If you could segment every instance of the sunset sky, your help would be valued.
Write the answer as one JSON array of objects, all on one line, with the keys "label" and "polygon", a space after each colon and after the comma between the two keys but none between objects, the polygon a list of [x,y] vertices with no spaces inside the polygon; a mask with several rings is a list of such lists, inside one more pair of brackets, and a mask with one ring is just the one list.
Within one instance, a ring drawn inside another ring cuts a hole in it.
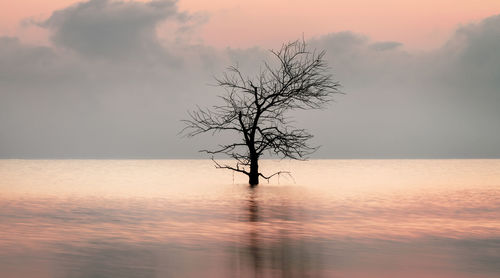
[{"label": "sunset sky", "polygon": [[[338,1],[332,0],[312,0],[308,1],[288,0],[267,1],[263,0],[244,1],[222,0],[207,1],[181,0],[177,2],[178,10],[199,17],[202,23],[196,31],[197,38],[210,45],[220,47],[247,47],[264,45],[270,47],[303,34],[308,38],[346,30],[365,34],[376,40],[394,40],[400,42],[413,49],[429,49],[437,47],[444,43],[458,26],[475,22],[500,12],[500,0],[422,0],[418,1],[402,0],[381,0],[377,1],[365,0]],[[40,30],[35,30],[21,23],[31,19],[43,20],[55,11],[80,2],[71,0],[19,0],[15,1],[0,1],[0,35],[19,36],[26,41],[46,41],[47,34]],[[159,36],[164,35],[160,27]]]},{"label": "sunset sky", "polygon": [[304,37],[312,48],[325,49],[332,72],[346,93],[326,110],[297,115],[298,123],[315,135],[315,143],[322,146],[315,157],[500,157],[500,0],[419,0],[284,1],[229,1],[161,0],[157,1],[67,0],[18,0],[0,2],[0,157],[200,157],[196,150],[217,142],[214,138],[188,140],[177,135],[182,126],[180,122],[196,104],[213,104],[221,90],[207,85],[229,65],[237,63],[250,75],[256,71],[270,48],[277,48],[284,42]]}]

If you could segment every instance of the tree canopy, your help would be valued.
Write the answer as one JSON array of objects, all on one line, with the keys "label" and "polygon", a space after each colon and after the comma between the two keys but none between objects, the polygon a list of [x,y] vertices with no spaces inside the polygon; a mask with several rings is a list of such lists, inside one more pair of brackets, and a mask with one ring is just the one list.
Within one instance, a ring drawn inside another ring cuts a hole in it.
[{"label": "tree canopy", "polygon": [[236,132],[240,137],[239,141],[227,144],[220,144],[217,148],[202,151],[211,155],[224,154],[236,160],[234,165],[222,164],[214,160],[217,168],[228,169],[248,175],[250,185],[258,184],[259,176],[267,179],[282,172],[266,175],[258,171],[258,160],[265,152],[281,158],[304,159],[318,148],[310,146],[308,142],[313,136],[304,129],[294,127],[287,112],[294,110],[321,109],[332,100],[333,94],[339,93],[340,84],[334,80],[329,68],[324,59],[325,51],[309,51],[306,44],[302,39],[284,44],[279,50],[270,50],[272,60],[263,62],[261,71],[254,76],[248,76],[243,74],[237,66],[231,66],[220,78],[216,78],[216,85],[224,89],[226,94],[220,96],[222,104],[206,109],[199,108],[189,113],[189,119],[184,121],[186,125],[185,130],[187,136],[194,136],[204,133]]}]

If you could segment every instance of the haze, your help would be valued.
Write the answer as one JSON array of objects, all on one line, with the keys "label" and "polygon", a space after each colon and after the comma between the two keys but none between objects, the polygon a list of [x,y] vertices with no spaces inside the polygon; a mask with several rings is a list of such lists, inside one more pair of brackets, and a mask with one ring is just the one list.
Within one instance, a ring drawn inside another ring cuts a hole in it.
[{"label": "haze", "polygon": [[296,113],[297,125],[309,129],[315,136],[314,143],[322,146],[313,158],[500,158],[500,1],[388,1],[326,1],[239,1],[127,1],[93,0],[80,2],[59,0],[45,1],[24,0],[13,3],[0,2],[0,158],[203,158],[196,150],[217,144],[217,137],[186,139],[178,135],[187,110],[216,103],[220,89],[208,84],[228,66],[236,63],[250,75],[257,71],[269,48],[278,48],[282,42],[304,37],[312,48],[325,49],[332,72],[346,94],[338,97],[327,110]]}]

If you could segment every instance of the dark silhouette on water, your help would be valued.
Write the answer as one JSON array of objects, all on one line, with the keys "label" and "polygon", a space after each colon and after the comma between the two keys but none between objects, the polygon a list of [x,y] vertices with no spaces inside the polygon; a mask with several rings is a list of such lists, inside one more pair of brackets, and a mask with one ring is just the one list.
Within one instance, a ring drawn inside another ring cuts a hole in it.
[{"label": "dark silhouette on water", "polygon": [[[242,208],[242,214],[239,221],[248,222],[248,227],[244,237],[236,245],[234,249],[238,250],[235,257],[231,259],[230,264],[240,266],[233,270],[232,277],[252,277],[256,278],[265,277],[323,277],[321,261],[321,256],[312,255],[318,246],[310,245],[301,238],[297,238],[294,232],[301,231],[305,228],[300,223],[302,216],[295,214],[293,209],[286,199],[279,199],[277,204],[270,205],[263,200],[258,188],[252,187],[248,189],[245,204]],[[274,233],[264,228],[275,221],[280,222],[279,227]]]},{"label": "dark silhouette on water", "polygon": [[248,203],[248,221],[252,224],[248,236],[249,244],[248,248],[249,250],[249,254],[251,258],[255,277],[261,277],[262,268],[263,254],[260,237],[258,229],[259,215],[259,210],[258,203],[256,195],[257,193],[254,189],[250,189]]},{"label": "dark silhouette on water", "polygon": [[187,136],[193,136],[208,132],[213,134],[221,132],[236,132],[240,137],[242,141],[226,144],[222,144],[216,149],[202,151],[211,155],[224,154],[236,160],[236,165],[221,164],[214,160],[216,168],[228,169],[245,174],[249,177],[249,184],[254,186],[259,184],[259,176],[267,179],[285,172],[280,171],[266,176],[259,169],[259,158],[265,153],[284,158],[302,160],[318,148],[309,145],[307,141],[313,137],[304,129],[294,127],[286,113],[292,110],[322,109],[330,100],[333,94],[339,93],[339,83],[334,80],[324,59],[325,51],[316,52],[308,50],[304,41],[298,41],[285,44],[277,51],[271,51],[274,60],[269,63],[264,62],[261,72],[253,77],[247,77],[235,66],[229,68],[222,78],[216,79],[217,85],[225,89],[226,94],[221,97],[223,104],[215,106],[210,109],[199,109],[189,113],[190,119],[183,121],[187,124],[184,130]]}]

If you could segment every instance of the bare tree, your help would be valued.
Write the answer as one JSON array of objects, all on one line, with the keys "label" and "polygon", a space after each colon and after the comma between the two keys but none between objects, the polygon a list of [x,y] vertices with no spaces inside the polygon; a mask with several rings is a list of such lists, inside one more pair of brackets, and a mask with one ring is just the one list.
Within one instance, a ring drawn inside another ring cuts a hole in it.
[{"label": "bare tree", "polygon": [[[201,151],[211,154],[214,161],[216,168],[228,169],[245,174],[249,177],[249,183],[253,186],[259,184],[259,176],[267,179],[284,172],[278,172],[267,176],[259,172],[259,159],[265,152],[283,158],[303,160],[318,148],[309,145],[307,141],[313,137],[304,129],[293,127],[286,112],[293,110],[319,109],[332,100],[332,95],[339,92],[339,83],[334,80],[324,59],[325,51],[309,51],[306,44],[302,39],[282,45],[281,49],[277,51],[271,50],[273,62],[264,62],[261,72],[254,77],[244,76],[237,67],[230,67],[221,78],[216,78],[216,85],[225,89],[227,94],[220,96],[224,104],[207,109],[199,109],[189,113],[190,119],[184,121],[186,125],[184,131],[187,136],[195,136],[204,133],[234,132],[241,136],[241,141],[233,143],[219,145],[217,149]],[[215,154],[224,154],[236,160],[234,165],[221,164],[217,162],[213,158]]]}]

